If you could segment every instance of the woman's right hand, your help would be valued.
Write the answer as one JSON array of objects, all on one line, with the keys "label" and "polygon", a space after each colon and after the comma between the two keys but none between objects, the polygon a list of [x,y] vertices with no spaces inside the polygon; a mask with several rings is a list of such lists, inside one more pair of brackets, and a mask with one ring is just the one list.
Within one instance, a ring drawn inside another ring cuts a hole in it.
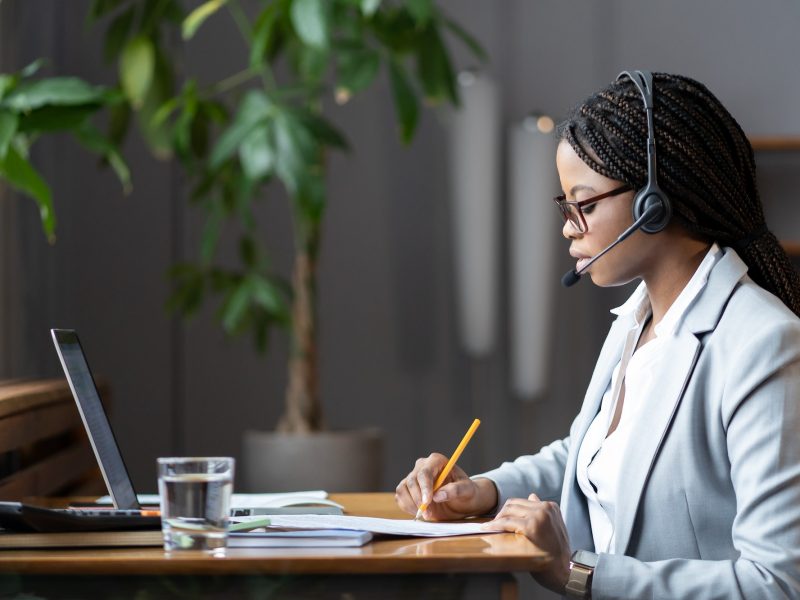
[{"label": "woman's right hand", "polygon": [[460,467],[454,466],[443,485],[433,494],[433,483],[448,461],[448,457],[435,452],[426,458],[421,458],[417,460],[413,470],[396,487],[395,499],[401,509],[410,514],[416,514],[419,506],[425,502],[429,503],[423,515],[426,520],[454,520],[464,518],[468,516],[486,514],[497,505],[497,492],[493,482],[487,479],[470,479]]}]

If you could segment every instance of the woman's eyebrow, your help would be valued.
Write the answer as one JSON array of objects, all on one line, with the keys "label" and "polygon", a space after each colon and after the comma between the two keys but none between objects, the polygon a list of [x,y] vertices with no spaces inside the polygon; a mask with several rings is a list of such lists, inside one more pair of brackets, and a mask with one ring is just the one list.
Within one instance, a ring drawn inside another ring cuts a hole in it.
[{"label": "woman's eyebrow", "polygon": [[595,192],[596,190],[592,186],[583,184],[577,184],[570,189],[570,196],[574,197],[575,193],[579,191],[588,191]]}]

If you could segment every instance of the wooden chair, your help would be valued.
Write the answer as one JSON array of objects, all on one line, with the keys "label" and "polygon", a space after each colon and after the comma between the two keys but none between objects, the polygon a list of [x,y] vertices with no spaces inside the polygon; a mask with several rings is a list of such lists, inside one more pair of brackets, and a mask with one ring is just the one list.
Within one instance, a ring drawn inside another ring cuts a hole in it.
[{"label": "wooden chair", "polygon": [[[21,500],[27,497],[106,494],[105,487],[68,384],[64,379],[50,380],[17,380],[0,382],[0,500]],[[101,397],[108,398],[107,387],[100,384]]]}]

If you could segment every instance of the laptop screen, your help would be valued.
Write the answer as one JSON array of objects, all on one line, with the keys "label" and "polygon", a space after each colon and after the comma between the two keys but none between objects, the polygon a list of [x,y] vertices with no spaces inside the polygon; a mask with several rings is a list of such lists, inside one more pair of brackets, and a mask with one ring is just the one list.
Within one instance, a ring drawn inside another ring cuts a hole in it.
[{"label": "laptop screen", "polygon": [[116,507],[120,509],[140,509],[135,492],[101,401],[92,375],[75,331],[52,329],[51,333],[61,362],[108,490]]}]

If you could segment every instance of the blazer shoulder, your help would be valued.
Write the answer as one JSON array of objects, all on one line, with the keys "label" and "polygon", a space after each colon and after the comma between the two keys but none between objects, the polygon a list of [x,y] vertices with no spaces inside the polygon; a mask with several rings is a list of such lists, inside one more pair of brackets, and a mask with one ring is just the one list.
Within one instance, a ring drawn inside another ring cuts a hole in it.
[{"label": "blazer shoulder", "polygon": [[731,327],[737,329],[740,334],[761,332],[765,330],[785,329],[800,332],[800,318],[783,303],[780,299],[754,282],[748,277],[744,277],[731,295],[727,304],[721,316],[717,329]]}]

